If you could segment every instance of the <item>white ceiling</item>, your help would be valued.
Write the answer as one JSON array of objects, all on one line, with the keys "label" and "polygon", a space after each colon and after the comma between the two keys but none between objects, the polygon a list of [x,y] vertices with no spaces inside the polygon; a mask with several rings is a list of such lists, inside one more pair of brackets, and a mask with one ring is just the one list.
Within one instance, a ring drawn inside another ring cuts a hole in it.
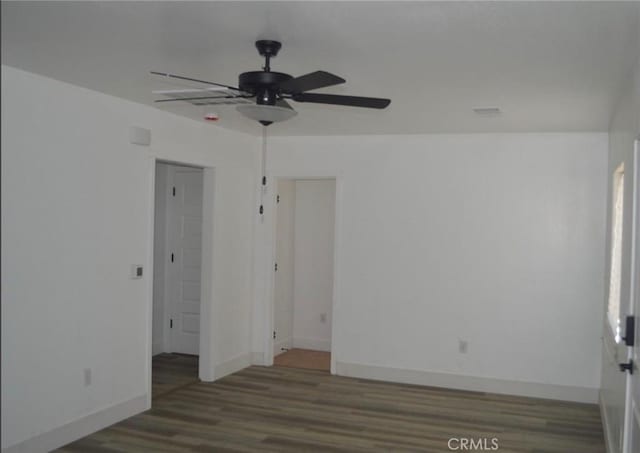
[{"label": "white ceiling", "polygon": [[[309,104],[294,104],[300,115],[287,122],[269,126],[270,133],[283,135],[402,134],[462,132],[606,131],[612,109],[621,85],[640,54],[640,3],[636,2],[281,2],[92,2],[82,3],[50,2],[2,2],[2,63],[152,106],[151,90],[160,87],[147,73],[155,69],[236,86],[239,72],[261,69],[262,61],[253,44],[257,38],[282,40],[281,54],[272,61],[272,70],[298,75],[321,69],[343,76],[348,83],[321,92],[392,98],[392,105],[384,111]],[[260,125],[239,115],[233,106],[215,106],[222,127],[258,134]],[[161,108],[200,120],[205,112],[201,106],[166,104]],[[498,107],[504,112],[498,117],[479,117],[471,111],[476,107]]]}]

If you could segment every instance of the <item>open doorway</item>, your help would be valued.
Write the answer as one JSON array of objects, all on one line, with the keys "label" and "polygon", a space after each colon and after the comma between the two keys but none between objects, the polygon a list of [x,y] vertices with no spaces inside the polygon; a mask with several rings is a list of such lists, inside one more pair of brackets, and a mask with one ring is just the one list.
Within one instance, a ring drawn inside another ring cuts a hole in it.
[{"label": "open doorway", "polygon": [[154,259],[152,343],[152,399],[198,379],[200,331],[203,194],[203,168],[193,167],[157,161],[155,171]]},{"label": "open doorway", "polygon": [[336,183],[335,179],[288,179],[282,178],[277,180],[276,213],[276,255],[274,287],[274,324],[273,343],[274,365],[330,371],[331,344],[334,273],[334,246]]}]

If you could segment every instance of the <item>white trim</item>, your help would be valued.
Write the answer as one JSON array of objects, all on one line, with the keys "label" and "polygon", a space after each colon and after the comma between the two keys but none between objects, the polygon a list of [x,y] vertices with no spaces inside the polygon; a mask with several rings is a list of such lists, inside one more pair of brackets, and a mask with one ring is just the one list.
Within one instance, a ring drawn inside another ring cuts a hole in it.
[{"label": "white trim", "polygon": [[293,347],[296,348],[321,351],[326,351],[331,352],[331,340],[309,338],[295,337],[293,339]]},{"label": "white trim", "polygon": [[598,399],[599,388],[593,388],[509,380],[453,374],[447,373],[394,368],[355,363],[336,362],[336,374],[343,376],[402,383],[483,392],[559,400],[589,403],[596,403]]},{"label": "white trim", "polygon": [[175,228],[172,221],[173,219],[174,203],[172,199],[172,190],[175,185],[175,163],[164,163],[166,166],[166,185],[164,195],[165,210],[164,215],[164,232],[163,245],[165,253],[163,267],[163,311],[164,315],[163,324],[163,331],[164,351],[170,353],[174,352],[172,348],[172,334],[170,326],[170,319],[173,317],[171,300],[172,294],[171,290],[174,284],[174,272],[168,262],[172,248],[173,229]]},{"label": "white trim", "polygon": [[216,380],[228,375],[234,373],[247,367],[251,365],[252,360],[252,354],[246,353],[247,354],[242,354],[222,363],[216,364],[215,371],[216,371],[215,378]]},{"label": "white trim", "polygon": [[145,325],[146,333],[145,337],[146,341],[145,354],[145,363],[146,399],[145,406],[150,409],[152,402],[152,368],[153,346],[153,320],[154,278],[155,220],[155,198],[156,194],[155,181],[157,162],[155,158],[151,157],[148,162],[149,183],[148,190],[148,196],[150,200],[150,207],[149,216],[147,220],[148,236],[148,240],[147,245],[148,249],[147,262],[147,279],[146,283],[148,296],[145,302],[147,317]]},{"label": "white trim", "polygon": [[333,284],[333,294],[331,336],[331,344],[332,352],[330,356],[330,374],[336,374],[337,364],[336,360],[338,348],[336,344],[337,330],[336,326],[339,319],[339,314],[340,274],[340,264],[342,260],[341,252],[342,248],[342,232],[341,232],[343,205],[343,186],[344,180],[341,174],[335,177],[335,203],[334,207],[335,211],[334,242],[334,260],[333,265],[334,269]]},{"label": "white trim", "polygon": [[209,167],[203,167],[202,230],[201,248],[202,252],[201,263],[201,294],[200,317],[199,352],[199,377],[202,381],[209,382],[215,380],[217,358],[214,346],[215,330],[215,309],[214,305],[215,295],[216,275],[214,261],[214,251],[215,245],[214,238],[215,230],[217,185],[215,168]]},{"label": "white trim", "polygon": [[2,449],[2,453],[32,453],[49,452],[127,418],[149,409],[150,394],[144,394],[87,415],[47,432],[37,435],[15,445]]},{"label": "white trim", "polygon": [[265,354],[263,352],[259,352],[253,351],[255,352],[251,352],[251,363],[252,365],[265,366],[264,359]]},{"label": "white trim", "polygon": [[600,391],[598,401],[601,417],[605,442],[606,453],[615,453],[615,449],[612,444],[612,440],[609,434],[610,430],[610,425],[607,414],[606,407],[603,396],[602,391]]},{"label": "white trim", "polygon": [[[632,167],[631,171],[632,177],[631,218],[631,241],[630,270],[629,295],[628,306],[626,310],[621,309],[621,318],[625,319],[623,314],[634,315],[637,317],[640,313],[635,313],[636,291],[637,260],[639,255],[637,234],[638,230],[640,199],[638,197],[638,190],[640,174],[640,140],[636,139],[633,144],[632,163]],[[623,425],[623,452],[631,452],[631,434],[633,429],[634,419],[633,407],[634,403],[633,374],[626,373],[625,410]],[[627,360],[632,361],[637,364],[636,354],[634,349],[640,347],[636,345],[633,347],[627,347]],[[623,335],[627,335],[626,331]],[[640,398],[640,393],[637,397]]]}]

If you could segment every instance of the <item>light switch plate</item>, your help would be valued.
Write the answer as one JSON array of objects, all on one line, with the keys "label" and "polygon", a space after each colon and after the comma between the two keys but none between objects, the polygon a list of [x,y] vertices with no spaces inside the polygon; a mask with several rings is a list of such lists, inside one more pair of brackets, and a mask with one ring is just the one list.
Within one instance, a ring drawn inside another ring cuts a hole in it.
[{"label": "light switch plate", "polygon": [[131,278],[134,279],[141,279],[143,276],[143,265],[135,264],[131,266]]}]

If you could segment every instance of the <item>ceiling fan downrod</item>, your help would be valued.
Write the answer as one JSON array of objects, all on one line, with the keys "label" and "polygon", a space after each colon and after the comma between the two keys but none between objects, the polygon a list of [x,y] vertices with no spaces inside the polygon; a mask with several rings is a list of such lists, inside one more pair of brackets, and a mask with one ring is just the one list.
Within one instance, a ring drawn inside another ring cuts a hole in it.
[{"label": "ceiling fan downrod", "polygon": [[260,55],[265,57],[265,65],[262,69],[266,72],[270,72],[270,62],[271,58],[277,56],[278,53],[281,47],[281,43],[277,41],[269,40],[258,40],[255,44],[258,51]]}]

